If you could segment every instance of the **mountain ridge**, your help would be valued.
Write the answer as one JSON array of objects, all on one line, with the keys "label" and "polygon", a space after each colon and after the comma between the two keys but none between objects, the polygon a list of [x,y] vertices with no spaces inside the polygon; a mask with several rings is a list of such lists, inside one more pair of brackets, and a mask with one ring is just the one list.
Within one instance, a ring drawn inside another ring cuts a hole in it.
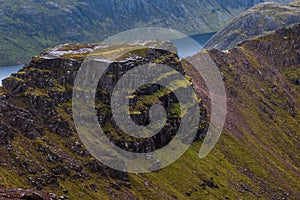
[{"label": "mountain ridge", "polygon": [[[207,198],[214,199],[227,198],[231,199],[242,198],[249,199],[264,198],[269,199],[298,198],[300,189],[300,157],[294,152],[299,152],[300,134],[299,130],[300,104],[299,100],[300,60],[300,23],[290,28],[283,28],[269,35],[249,40],[226,53],[216,50],[200,53],[209,53],[222,73],[228,97],[228,115],[223,133],[215,148],[206,158],[199,160],[198,152],[202,142],[196,141],[186,153],[178,161],[166,168],[153,173],[136,175],[117,172],[106,167],[92,158],[81,143],[72,125],[70,99],[71,83],[80,64],[75,58],[82,56],[70,55],[71,57],[48,59],[36,57],[23,69],[5,80],[1,92],[0,111],[1,141],[0,149],[1,169],[0,178],[2,187],[13,188],[38,189],[75,199],[109,199],[113,198],[130,199],[146,198],[151,199],[196,199]],[[182,63],[184,71],[191,77],[195,87],[203,99],[208,98],[200,89],[206,90],[204,85],[190,66]],[[178,61],[174,55],[167,57],[161,52],[155,55],[162,61]],[[67,47],[76,50],[76,45]],[[148,55],[142,50],[142,56]],[[53,100],[48,102],[49,95]]]},{"label": "mountain ridge", "polygon": [[282,5],[275,3],[265,3],[259,4],[248,10],[240,15],[214,35],[204,46],[204,48],[209,49],[216,48],[220,50],[227,50],[233,48],[243,41],[253,37],[258,36],[277,29],[292,25],[300,22],[300,1],[295,1],[288,4]]}]

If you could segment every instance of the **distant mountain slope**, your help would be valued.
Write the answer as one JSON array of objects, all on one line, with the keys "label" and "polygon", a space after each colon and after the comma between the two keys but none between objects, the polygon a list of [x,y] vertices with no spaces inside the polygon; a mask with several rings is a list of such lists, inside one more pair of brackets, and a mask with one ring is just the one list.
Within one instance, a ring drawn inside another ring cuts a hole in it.
[{"label": "distant mountain slope", "polygon": [[[210,1],[202,0],[167,0],[163,1],[157,0],[54,0],[50,1],[44,0],[14,0],[12,1],[0,0],[0,66],[23,64],[29,61],[32,55],[36,54],[46,47],[63,43],[78,43],[100,42],[105,38],[121,31],[129,29],[147,26],[153,26],[168,27],[192,35],[207,32],[216,32],[237,15],[260,1],[246,0],[214,0]],[[291,0],[278,0],[278,2],[288,2]]]},{"label": "distant mountain slope", "polygon": [[[206,158],[199,160],[198,152],[202,142],[196,141],[180,159],[168,167],[153,173],[143,174],[131,174],[121,173],[104,166],[93,158],[82,144],[75,129],[72,117],[71,101],[74,78],[85,54],[76,54],[94,46],[88,45],[66,45],[46,51],[17,73],[5,80],[0,92],[0,188],[40,189],[73,199],[93,200],[98,199],[253,199],[298,199],[300,192],[300,92],[300,23],[290,28],[279,30],[269,35],[249,40],[226,53],[216,50],[196,54],[193,59],[203,53],[209,53],[221,71],[228,95],[228,114],[224,130],[215,148]],[[178,60],[176,55],[151,49],[145,49],[132,59],[122,63],[125,67],[138,65],[147,62],[164,62],[174,65],[182,65],[193,81],[196,89],[200,94],[205,88],[190,66]],[[116,67],[113,69],[125,69]]]},{"label": "distant mountain slope", "polygon": [[272,31],[295,23],[300,22],[300,0],[293,2],[286,5],[281,5],[277,3],[265,3],[255,6],[249,10],[245,12],[235,19],[216,34],[209,40],[205,46],[206,49],[210,49],[215,48],[222,50],[230,49],[234,47],[242,41],[261,34],[268,31]]}]

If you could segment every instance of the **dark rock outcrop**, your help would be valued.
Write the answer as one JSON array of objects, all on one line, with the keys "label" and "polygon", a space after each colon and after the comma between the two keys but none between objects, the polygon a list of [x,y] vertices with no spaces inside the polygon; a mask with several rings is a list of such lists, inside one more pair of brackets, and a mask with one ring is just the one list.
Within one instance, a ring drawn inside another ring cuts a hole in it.
[{"label": "dark rock outcrop", "polygon": [[1,199],[6,200],[18,199],[25,200],[46,200],[55,199],[53,198],[53,194],[51,195],[44,192],[38,191],[34,191],[19,189],[0,189],[0,195]]},{"label": "dark rock outcrop", "polygon": [[[65,190],[61,186],[61,182],[68,180],[88,180],[95,176],[100,176],[118,180],[120,187],[130,188],[130,183],[126,173],[116,171],[104,166],[92,157],[79,140],[72,117],[72,97],[73,87],[76,75],[86,55],[78,53],[83,48],[96,48],[98,44],[91,44],[87,45],[64,45],[47,50],[33,60],[17,73],[12,75],[3,81],[3,87],[4,93],[1,97],[0,110],[0,137],[3,148],[1,154],[10,150],[9,157],[2,160],[5,165],[16,165],[18,172],[27,184],[38,189],[48,187]],[[169,111],[172,116],[160,133],[151,138],[141,139],[130,138],[120,130],[113,121],[110,109],[110,95],[119,79],[128,71],[138,66],[149,63],[155,63],[164,64],[176,70],[183,75],[185,74],[177,55],[168,51],[148,48],[146,45],[128,53],[112,63],[107,71],[100,80],[96,96],[96,108],[99,118],[99,122],[112,142],[125,150],[135,152],[151,152],[168,144],[175,134],[180,124],[180,115]],[[149,111],[146,107],[152,105],[145,102],[140,109],[141,113],[132,115],[133,120],[142,125],[147,125],[149,118]],[[172,91],[168,91],[157,99],[168,111],[177,103]],[[163,89],[158,85],[153,85],[136,91],[136,96],[145,95],[150,95]],[[198,137],[202,134],[206,125],[206,112],[202,107],[201,120],[201,126]],[[23,142],[20,146],[14,144],[16,140]],[[28,147],[28,151],[22,152],[23,147]],[[131,104],[141,101],[137,98]],[[153,165],[157,165],[157,160],[153,160]],[[71,55],[68,49],[73,49]],[[128,47],[123,43],[123,48]],[[149,46],[154,44],[149,42]],[[110,162],[114,162],[113,157]],[[165,44],[171,47],[169,43]]]}]

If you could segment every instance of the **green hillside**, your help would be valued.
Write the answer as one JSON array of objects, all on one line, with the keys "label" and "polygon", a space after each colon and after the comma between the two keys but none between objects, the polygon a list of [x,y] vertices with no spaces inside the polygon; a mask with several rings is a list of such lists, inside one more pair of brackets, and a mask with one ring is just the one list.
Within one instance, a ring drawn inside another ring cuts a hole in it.
[{"label": "green hillside", "polygon": [[291,25],[300,22],[300,0],[295,1],[285,5],[281,5],[277,3],[266,3],[257,5],[243,13],[223,28],[210,39],[205,46],[206,49],[216,48],[220,50],[227,50],[233,48],[243,41],[253,37]]},{"label": "green hillside", "polygon": [[[112,35],[128,29],[150,26],[155,26],[171,28],[189,35],[218,31],[226,24],[239,14],[254,5],[256,1],[244,0],[233,1],[231,0],[216,0],[212,1],[184,0],[186,1],[172,0],[163,1],[155,0],[148,0],[144,1],[138,0],[57,0],[50,1],[42,0],[16,0],[10,1],[0,0],[0,66],[8,66],[22,64],[29,62],[32,56],[38,54],[42,49],[46,48],[64,43],[83,43],[100,42],[104,39]],[[290,0],[278,1],[281,2],[287,2]]]}]

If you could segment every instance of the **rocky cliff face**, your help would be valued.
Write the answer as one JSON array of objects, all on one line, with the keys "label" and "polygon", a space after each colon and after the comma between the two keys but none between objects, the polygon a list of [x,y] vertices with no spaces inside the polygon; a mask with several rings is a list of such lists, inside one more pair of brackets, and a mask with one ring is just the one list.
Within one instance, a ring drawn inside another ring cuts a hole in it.
[{"label": "rocky cliff face", "polygon": [[[226,53],[214,50],[208,52],[221,71],[226,86],[228,98],[228,116],[225,129],[215,149],[204,159],[198,161],[198,152],[201,145],[200,141],[195,142],[182,158],[170,166],[155,173],[137,175],[121,173],[110,169],[95,160],[86,150],[80,141],[74,127],[71,115],[71,97],[74,78],[85,54],[77,54],[79,49],[85,49],[86,54],[96,45],[64,45],[46,51],[34,59],[20,71],[5,80],[1,89],[0,116],[0,135],[1,139],[0,152],[1,188],[43,189],[49,193],[55,193],[56,197],[63,196],[73,199],[184,199],[188,198],[195,199],[234,199],[239,198],[296,199],[299,195],[300,166],[299,149],[299,123],[300,104],[299,99],[300,25],[296,25],[291,28],[279,30],[269,35],[247,41]],[[165,51],[146,48],[135,52],[135,59],[120,63],[116,62],[116,66],[123,66],[125,71],[137,63],[152,62],[164,63],[192,77],[194,86],[203,98],[209,100],[206,94],[204,84],[191,67],[179,61],[176,55]],[[156,139],[146,145],[154,149],[163,144]],[[98,92],[97,101],[106,103],[105,93]],[[112,134],[112,140],[118,141],[128,138],[116,137]],[[142,115],[135,118],[148,120]],[[112,71],[118,76],[119,71]],[[133,151],[141,151],[133,147]],[[103,114],[98,109],[98,115]]]},{"label": "rocky cliff face", "polygon": [[[91,180],[91,174],[95,175],[91,184],[86,186],[95,191],[99,186],[94,178],[98,176],[113,178],[128,189],[130,185],[127,174],[108,169],[92,158],[81,143],[76,133],[75,126],[72,120],[72,91],[77,72],[87,54],[98,48],[102,51],[118,51],[118,48],[133,48],[132,44],[114,45],[87,44],[89,45],[64,45],[44,51],[40,56],[36,57],[27,65],[17,73],[3,81],[3,87],[4,93],[1,97],[0,112],[1,142],[3,146],[2,153],[11,152],[0,162],[5,166],[15,166],[14,171],[18,173],[20,178],[26,185],[40,189],[50,187],[54,190],[67,190],[62,185],[73,179],[82,180]],[[155,42],[150,42],[140,45],[139,49],[132,51],[128,54],[122,56],[121,60],[113,62],[100,80],[96,98],[96,108],[100,124],[110,140],[120,147],[128,151],[140,153],[148,153],[167,145],[176,133],[180,123],[180,115],[176,109],[177,102],[173,93],[165,90],[158,85],[151,85],[136,91],[135,95],[139,98],[133,98],[132,103],[136,108],[132,116],[133,120],[142,125],[147,125],[149,118],[149,106],[160,102],[166,109],[169,117],[166,126],[155,137],[144,139],[136,139],[125,134],[114,122],[110,105],[111,94],[118,80],[128,71],[138,66],[150,63],[164,64],[176,70],[183,75],[185,74],[177,55],[163,50],[149,48],[148,46],[155,46]],[[201,112],[201,121],[198,138],[203,134],[207,124],[205,108]],[[153,95],[152,102],[144,102],[139,96]],[[173,75],[161,75],[165,78]],[[157,164],[157,160],[153,160],[153,164]],[[177,88],[186,86],[181,84]],[[168,43],[164,44],[172,46]]]},{"label": "rocky cliff face", "polygon": [[[130,29],[148,26],[155,27],[164,27],[174,29],[190,35],[217,31],[232,19],[240,13],[254,5],[258,1],[248,0],[237,0],[239,1],[227,0],[202,1],[194,0],[177,1],[139,0],[128,0],[124,1],[116,0],[55,0],[51,1],[41,0],[17,0],[13,1],[0,1],[0,66],[10,66],[29,62],[32,56],[38,54],[41,50],[50,46],[66,43],[83,43],[100,42],[104,39],[114,34]],[[288,2],[291,0],[283,0],[277,2]]]},{"label": "rocky cliff face", "polygon": [[300,1],[296,1],[285,5],[281,5],[277,3],[265,3],[255,6],[242,14],[236,18],[217,33],[209,40],[205,46],[205,48],[210,49],[215,48],[221,50],[226,50],[231,49],[237,45],[241,42],[253,37],[258,36],[269,31],[274,31],[274,30],[300,22]]},{"label": "rocky cliff face", "polygon": [[[7,112],[9,121],[15,121],[12,125],[22,129],[20,131],[30,138],[34,139],[44,134],[45,131],[35,123],[36,119],[47,126],[47,131],[58,134],[63,137],[70,137],[74,132],[74,125],[69,123],[71,116],[71,103],[73,87],[77,71],[86,55],[86,51],[91,51],[95,48],[101,48],[95,44],[88,45],[65,45],[48,50],[42,53],[40,57],[36,57],[29,65],[25,66],[22,70],[3,81],[3,85],[4,89],[9,95],[3,99],[17,96],[22,99],[28,110],[19,110],[17,117],[11,113]],[[122,149],[130,148],[135,152],[143,152],[152,151],[166,145],[176,133],[180,123],[179,117],[173,110],[178,102],[169,91],[162,92],[163,88],[153,85],[136,91],[135,95],[139,97],[158,93],[157,100],[153,99],[153,105],[160,102],[170,111],[169,115],[173,117],[166,126],[163,132],[148,140],[136,141],[132,138],[127,138],[115,124],[110,106],[111,95],[118,81],[124,74],[138,66],[151,63],[165,64],[184,75],[185,73],[180,64],[179,59],[176,55],[166,51],[143,48],[132,52],[129,57],[123,56],[121,61],[110,64],[109,70],[103,76],[99,82],[99,86],[96,96],[96,105],[100,121],[99,122],[117,145],[122,141]],[[145,124],[149,123],[149,111],[148,106],[152,105],[151,102],[143,102],[143,100],[138,98],[133,98],[131,104],[142,106],[134,111],[141,114],[133,114],[133,120],[141,124]],[[111,51],[119,46],[106,46],[102,45],[101,50]],[[63,114],[57,111],[58,106],[63,110]],[[200,133],[206,126],[204,121]],[[203,109],[203,120],[205,120],[205,112]],[[149,42],[148,46],[154,45]],[[125,43],[123,48],[126,48]]]},{"label": "rocky cliff face", "polygon": [[[9,184],[2,185],[2,187],[17,187],[35,188],[39,190],[48,187],[55,194],[72,197],[68,193],[68,189],[59,182],[63,181],[71,185],[73,180],[90,180],[91,176],[112,178],[125,185],[129,184],[127,175],[108,169],[96,161],[91,156],[84,148],[77,136],[74,136],[75,130],[71,122],[70,99],[73,92],[65,86],[72,83],[76,70],[80,66],[78,62],[69,60],[59,59],[34,61],[13,77],[7,79],[4,82],[6,92],[1,97],[1,121],[0,119],[2,145],[1,150],[1,166],[7,176],[11,176]],[[95,180],[86,185],[90,190],[97,191],[99,187]],[[78,186],[73,185],[75,191]]]}]

